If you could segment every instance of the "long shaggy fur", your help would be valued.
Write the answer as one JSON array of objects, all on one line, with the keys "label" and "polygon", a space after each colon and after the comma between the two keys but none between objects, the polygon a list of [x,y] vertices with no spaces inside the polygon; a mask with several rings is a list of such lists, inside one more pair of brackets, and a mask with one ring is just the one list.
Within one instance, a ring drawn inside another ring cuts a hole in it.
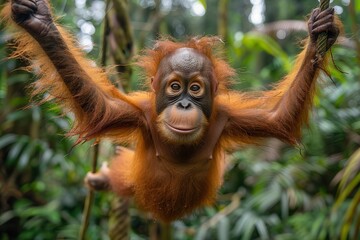
[{"label": "long shaggy fur", "polygon": [[[74,99],[57,70],[37,41],[26,31],[13,22],[11,18],[11,7],[10,2],[5,5],[1,12],[1,20],[6,23],[8,32],[12,33],[13,46],[14,50],[10,57],[26,60],[29,64],[26,69],[33,72],[38,76],[38,80],[30,87],[32,96],[36,96],[45,93],[49,94],[44,96],[42,102],[54,100],[58,104],[75,115],[73,127],[68,135],[79,135],[79,142],[100,136],[98,129],[104,126],[111,116],[108,106],[104,105],[102,101],[95,101],[87,98],[88,94],[87,90],[91,92],[90,86],[95,86],[111,97],[123,100],[131,103],[130,99],[120,93],[109,81],[104,70],[96,66],[95,62],[88,60],[80,50],[75,41],[69,33],[60,26],[56,25],[71,53],[89,78],[89,83],[82,90],[79,94],[85,97],[77,97],[90,107],[93,113],[91,117],[80,107],[83,103],[74,101]],[[76,79],[77,70],[68,69],[68,76],[74,76]],[[122,134],[128,138],[129,132]],[[93,122],[97,123],[96,127]],[[98,116],[101,115],[101,120]]]},{"label": "long shaggy fur", "polygon": [[[308,117],[315,91],[316,80],[319,75],[319,69],[325,69],[327,62],[325,58],[316,69],[311,62],[316,50],[312,47],[306,46],[302,53],[298,56],[293,69],[281,82],[274,86],[273,90],[250,93],[237,92],[228,90],[231,79],[235,76],[235,72],[221,56],[221,41],[216,37],[193,38],[186,42],[180,43],[165,39],[157,41],[154,48],[146,50],[137,59],[136,64],[143,68],[149,85],[152,77],[156,75],[161,61],[170,54],[183,47],[191,48],[204,55],[210,60],[215,80],[219,84],[213,105],[213,110],[203,137],[191,147],[182,148],[185,144],[174,137],[174,144],[163,143],[155,122],[160,119],[155,111],[155,92],[139,92],[129,95],[122,94],[109,82],[105,73],[102,69],[95,66],[94,62],[87,60],[77,47],[72,37],[64,29],[57,25],[70,54],[75,58],[80,67],[71,60],[61,76],[54,65],[59,66],[59,61],[70,60],[65,56],[51,61],[38,42],[23,29],[19,28],[11,19],[10,3],[5,5],[1,13],[2,20],[14,30],[15,51],[11,57],[26,59],[30,64],[28,70],[35,72],[39,78],[33,85],[32,95],[50,93],[43,101],[54,100],[66,109],[74,113],[74,125],[70,135],[80,135],[79,142],[95,138],[108,137],[116,141],[129,142],[135,146],[136,151],[124,150],[110,164],[110,182],[113,191],[121,195],[133,195],[139,205],[145,210],[151,211],[155,217],[169,222],[191,212],[198,207],[212,203],[222,182],[225,162],[225,151],[249,144],[258,144],[264,137],[275,137],[295,145],[301,135],[301,126],[308,121]],[[158,150],[168,153],[166,159],[158,154]],[[175,121],[185,122],[180,115]],[[175,149],[165,149],[171,146]],[[156,149],[159,145],[162,149]]]},{"label": "long shaggy fur", "polygon": [[[226,94],[218,95],[215,102],[221,106],[226,106],[228,112],[234,113],[234,118],[240,120],[243,126],[248,128],[232,132],[230,131],[224,134],[222,139],[224,147],[228,149],[236,149],[242,146],[250,144],[260,144],[265,137],[276,137],[284,141],[294,145],[298,143],[301,136],[301,129],[303,125],[308,123],[309,117],[309,113],[316,90],[316,79],[319,77],[320,69],[325,70],[329,59],[326,57],[320,62],[318,68],[313,68],[308,55],[313,54],[313,49],[309,49],[307,44],[304,49],[297,57],[294,66],[289,74],[283,78],[283,80],[273,86],[273,90],[246,93],[237,91],[230,91]],[[270,123],[271,119],[270,114],[277,115],[277,121]],[[300,71],[304,62],[308,61],[309,66],[304,70]],[[261,117],[264,112],[270,112],[269,117],[265,118]],[[257,129],[261,129],[261,132],[257,132]],[[260,134],[262,137],[255,137]]]}]

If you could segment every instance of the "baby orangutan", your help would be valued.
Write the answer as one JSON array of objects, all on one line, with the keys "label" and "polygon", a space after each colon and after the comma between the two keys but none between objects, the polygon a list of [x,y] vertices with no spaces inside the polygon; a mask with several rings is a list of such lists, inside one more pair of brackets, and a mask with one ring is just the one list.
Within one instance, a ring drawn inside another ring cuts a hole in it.
[{"label": "baby orangutan", "polygon": [[137,64],[144,69],[148,79],[150,92],[137,92],[127,95],[120,93],[108,80],[103,70],[94,66],[76,47],[70,35],[60,26],[55,24],[47,0],[13,0],[2,10],[2,15],[16,30],[15,38],[17,45],[15,56],[30,59],[33,67],[39,70],[39,79],[34,85],[33,95],[46,91],[63,107],[75,114],[74,125],[69,134],[79,136],[78,142],[94,139],[109,138],[117,142],[131,143],[135,150],[121,148],[115,158],[109,163],[109,168],[103,167],[99,173],[87,175],[86,181],[89,186],[95,189],[109,189],[122,196],[133,196],[137,203],[143,210],[151,212],[155,218],[168,222],[182,217],[195,209],[213,202],[221,185],[224,168],[225,151],[233,150],[247,144],[255,144],[268,137],[274,137],[291,144],[296,144],[300,137],[302,123],[307,121],[315,90],[316,80],[321,69],[326,69],[326,60],[317,55],[316,41],[320,33],[328,34],[327,49],[333,45],[339,33],[339,25],[335,18],[333,9],[322,11],[315,9],[308,20],[309,38],[306,46],[297,58],[294,68],[274,89],[254,94],[228,90],[229,80],[235,76],[234,71],[214,50],[219,43],[218,38],[212,37],[194,38],[182,43],[166,40],[158,41],[155,48],[147,50],[138,60]]}]

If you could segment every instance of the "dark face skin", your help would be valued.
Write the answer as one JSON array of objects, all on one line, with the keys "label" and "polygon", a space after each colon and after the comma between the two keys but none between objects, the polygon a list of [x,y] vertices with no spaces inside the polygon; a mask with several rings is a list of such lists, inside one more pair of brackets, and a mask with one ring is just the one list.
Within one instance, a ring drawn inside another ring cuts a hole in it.
[{"label": "dark face skin", "polygon": [[202,137],[206,126],[211,115],[213,101],[212,70],[211,62],[203,55],[190,48],[180,48],[172,54],[161,61],[157,74],[152,83],[153,88],[156,93],[156,111],[159,116],[157,121],[158,127],[163,136],[169,140],[175,140],[176,143],[194,143]]}]

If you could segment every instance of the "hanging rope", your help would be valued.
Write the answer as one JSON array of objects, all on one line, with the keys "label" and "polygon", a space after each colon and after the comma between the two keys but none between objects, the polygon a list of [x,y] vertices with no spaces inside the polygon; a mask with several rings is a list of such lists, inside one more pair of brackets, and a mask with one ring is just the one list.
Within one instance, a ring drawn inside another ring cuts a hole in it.
[{"label": "hanging rope", "polygon": [[116,196],[113,200],[111,204],[111,212],[109,220],[109,236],[110,240],[125,240],[129,239],[129,232],[130,220],[129,213],[128,209],[129,209],[130,202],[129,198],[123,198]]},{"label": "hanging rope", "polygon": [[[321,33],[317,41],[318,49],[318,53],[322,58],[325,54],[327,49],[326,50],[327,38],[327,33]],[[330,0],[320,0],[320,2],[319,7],[321,11],[323,11],[329,8],[329,4]]]},{"label": "hanging rope", "polygon": [[[113,60],[112,64],[114,64],[118,73],[114,79],[119,90],[126,92],[131,91],[131,83],[130,85],[132,69],[130,62],[133,55],[133,48],[134,44],[131,24],[129,14],[129,0],[113,0],[107,16],[108,20],[108,29],[109,33],[107,41],[114,44],[109,44],[109,58]],[[111,204],[111,209],[109,213],[109,221],[108,228],[109,238],[112,240],[126,240],[130,239],[129,235],[130,225],[130,220],[129,209],[130,199],[114,195]]]}]

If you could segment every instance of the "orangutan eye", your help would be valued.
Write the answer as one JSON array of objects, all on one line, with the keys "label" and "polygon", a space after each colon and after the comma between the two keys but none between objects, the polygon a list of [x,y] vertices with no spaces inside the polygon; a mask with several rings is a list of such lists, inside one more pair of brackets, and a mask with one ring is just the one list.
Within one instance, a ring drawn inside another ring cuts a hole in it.
[{"label": "orangutan eye", "polygon": [[201,82],[196,81],[192,83],[189,87],[189,91],[190,95],[196,98],[202,97],[204,95],[205,91],[205,87],[203,83]]},{"label": "orangutan eye", "polygon": [[201,88],[202,87],[196,84],[193,84],[190,88],[191,91],[194,92],[198,92]]},{"label": "orangutan eye", "polygon": [[171,87],[171,89],[175,91],[179,91],[181,88],[180,84],[176,83],[172,83],[170,87]]},{"label": "orangutan eye", "polygon": [[179,81],[175,80],[171,82],[167,85],[166,90],[166,94],[168,94],[170,96],[175,96],[179,95],[183,91],[183,87]]}]

